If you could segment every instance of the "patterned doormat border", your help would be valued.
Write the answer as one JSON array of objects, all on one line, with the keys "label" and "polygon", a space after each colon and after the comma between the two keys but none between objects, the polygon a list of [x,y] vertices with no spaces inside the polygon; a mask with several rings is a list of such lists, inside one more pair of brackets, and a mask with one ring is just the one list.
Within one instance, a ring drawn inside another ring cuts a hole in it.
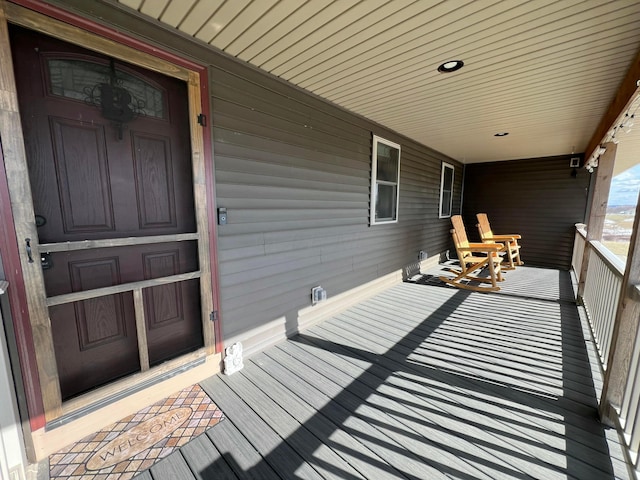
[{"label": "patterned doormat border", "polygon": [[111,425],[96,433],[89,435],[78,442],[57,452],[49,457],[49,472],[51,480],[127,480],[150,467],[159,460],[221,421],[225,417],[221,411],[198,385],[193,385]]}]

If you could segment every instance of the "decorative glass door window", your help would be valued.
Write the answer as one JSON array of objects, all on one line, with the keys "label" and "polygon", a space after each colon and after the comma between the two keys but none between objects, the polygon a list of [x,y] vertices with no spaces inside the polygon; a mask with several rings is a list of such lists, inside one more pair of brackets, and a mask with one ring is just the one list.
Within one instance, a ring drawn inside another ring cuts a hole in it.
[{"label": "decorative glass door window", "polygon": [[49,82],[49,87],[52,94],[99,105],[100,89],[101,85],[115,84],[129,93],[129,108],[137,114],[163,119],[167,117],[166,112],[166,98],[162,89],[153,85],[138,77],[124,71],[120,68],[116,69],[109,65],[76,58],[47,58]]},{"label": "decorative glass door window", "polygon": [[372,159],[370,213],[370,225],[398,222],[399,180],[401,146],[375,135],[373,136]]}]

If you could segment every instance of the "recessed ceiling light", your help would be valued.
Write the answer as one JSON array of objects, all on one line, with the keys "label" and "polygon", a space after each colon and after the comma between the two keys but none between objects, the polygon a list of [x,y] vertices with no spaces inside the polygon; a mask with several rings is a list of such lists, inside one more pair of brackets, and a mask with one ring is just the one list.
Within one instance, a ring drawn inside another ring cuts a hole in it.
[{"label": "recessed ceiling light", "polygon": [[439,72],[444,73],[450,73],[456,71],[460,69],[464,66],[464,62],[460,60],[451,60],[441,64],[437,69]]},{"label": "recessed ceiling light", "polygon": [[493,135],[496,137],[503,137],[509,135],[509,132],[500,132]]}]

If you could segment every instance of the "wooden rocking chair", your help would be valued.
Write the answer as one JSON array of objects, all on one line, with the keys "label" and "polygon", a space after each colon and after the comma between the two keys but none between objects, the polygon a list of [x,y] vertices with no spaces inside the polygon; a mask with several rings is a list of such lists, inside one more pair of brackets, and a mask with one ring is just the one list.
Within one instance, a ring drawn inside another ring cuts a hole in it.
[{"label": "wooden rocking chair", "polygon": [[[501,289],[496,283],[503,280],[500,266],[502,259],[498,254],[502,247],[498,244],[480,243],[469,243],[461,215],[455,215],[450,218],[453,226],[451,231],[461,270],[451,270],[458,274],[453,278],[441,276],[440,280],[456,287],[476,291],[497,291]],[[477,276],[473,273],[484,268],[488,266],[489,278],[482,278]],[[473,285],[469,282],[490,283],[490,286]],[[481,257],[475,254],[486,254]]]},{"label": "wooden rocking chair", "polygon": [[478,221],[477,225],[482,242],[489,244],[494,243],[502,245],[502,249],[509,264],[502,267],[508,271],[516,268],[514,267],[525,264],[520,257],[520,246],[518,241],[522,237],[518,234],[505,234],[497,235],[493,233],[486,214],[484,213],[478,213],[476,216]]}]

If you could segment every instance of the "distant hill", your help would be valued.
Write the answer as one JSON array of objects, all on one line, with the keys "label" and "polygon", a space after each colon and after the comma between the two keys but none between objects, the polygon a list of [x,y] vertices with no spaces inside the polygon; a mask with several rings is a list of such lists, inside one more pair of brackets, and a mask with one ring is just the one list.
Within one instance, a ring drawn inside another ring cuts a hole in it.
[{"label": "distant hill", "polygon": [[607,213],[610,214],[627,214],[634,215],[636,210],[636,206],[632,205],[621,205],[617,206],[608,206],[607,209]]}]

